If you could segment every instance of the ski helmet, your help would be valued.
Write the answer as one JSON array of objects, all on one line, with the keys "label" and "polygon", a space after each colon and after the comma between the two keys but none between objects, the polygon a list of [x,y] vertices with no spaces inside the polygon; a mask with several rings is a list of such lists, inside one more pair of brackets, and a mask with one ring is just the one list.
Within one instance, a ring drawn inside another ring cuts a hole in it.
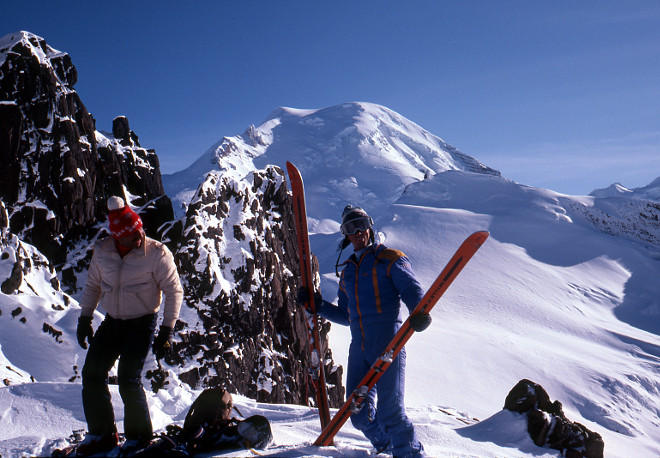
[{"label": "ski helmet", "polygon": [[340,276],[338,271],[339,263],[343,250],[351,244],[348,236],[360,232],[369,231],[369,239],[372,245],[375,240],[372,218],[361,208],[347,204],[342,213],[342,224],[340,229],[342,234],[344,236],[338,247],[339,255],[335,267],[335,271],[338,278]]},{"label": "ski helmet", "polygon": [[341,232],[344,236],[354,234],[357,232],[363,232],[373,227],[373,220],[362,208],[353,206],[349,204],[344,209],[342,213],[342,219]]}]

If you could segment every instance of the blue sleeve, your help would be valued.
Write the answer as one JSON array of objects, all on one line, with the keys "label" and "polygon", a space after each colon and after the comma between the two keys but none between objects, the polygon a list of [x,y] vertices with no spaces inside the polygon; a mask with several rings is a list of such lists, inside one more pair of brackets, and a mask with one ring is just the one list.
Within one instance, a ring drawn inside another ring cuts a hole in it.
[{"label": "blue sleeve", "polygon": [[390,274],[395,287],[399,293],[402,300],[411,313],[419,303],[424,295],[424,291],[412,270],[412,267],[407,257],[403,256],[391,265]]},{"label": "blue sleeve", "polygon": [[347,306],[348,301],[345,293],[340,288],[338,295],[338,305],[335,305],[327,301],[323,300],[319,307],[317,309],[317,313],[324,318],[325,318],[332,322],[342,325],[349,325],[350,321]]}]

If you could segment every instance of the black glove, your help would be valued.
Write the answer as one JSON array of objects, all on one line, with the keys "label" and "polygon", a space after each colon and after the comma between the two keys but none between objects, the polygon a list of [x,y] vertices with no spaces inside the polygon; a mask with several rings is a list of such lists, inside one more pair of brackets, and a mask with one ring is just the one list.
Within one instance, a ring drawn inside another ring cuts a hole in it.
[{"label": "black glove", "polygon": [[79,345],[84,349],[88,348],[87,342],[91,343],[92,339],[94,335],[94,331],[92,325],[92,316],[79,316],[76,334]]},{"label": "black glove", "polygon": [[430,314],[424,313],[418,313],[409,317],[411,327],[414,331],[419,332],[423,331],[428,328],[432,321]]},{"label": "black glove", "polygon": [[[310,299],[308,287],[300,286],[297,293],[297,303],[302,306],[304,306],[308,303]],[[316,310],[321,306],[322,296],[320,292],[316,292],[314,295],[314,302]]]},{"label": "black glove", "polygon": [[162,359],[167,353],[171,347],[171,342],[172,328],[168,326],[160,326],[159,332],[157,336],[154,340],[153,347],[153,352],[157,360],[158,359]]}]

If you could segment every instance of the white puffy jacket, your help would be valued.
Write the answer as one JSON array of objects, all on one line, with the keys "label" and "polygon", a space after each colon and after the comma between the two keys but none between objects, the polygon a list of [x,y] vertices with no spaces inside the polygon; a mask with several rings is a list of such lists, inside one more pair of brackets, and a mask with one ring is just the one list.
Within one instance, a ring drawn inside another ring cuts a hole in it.
[{"label": "white puffy jacket", "polygon": [[108,314],[115,319],[130,319],[158,312],[162,298],[161,292],[165,294],[164,317],[162,325],[173,327],[178,317],[183,297],[183,292],[172,253],[164,244],[146,236],[143,245],[139,248],[133,249],[123,258],[118,254],[114,239],[108,238],[101,241],[95,247],[89,270],[87,282],[80,301],[82,316],[91,316],[99,304]]}]

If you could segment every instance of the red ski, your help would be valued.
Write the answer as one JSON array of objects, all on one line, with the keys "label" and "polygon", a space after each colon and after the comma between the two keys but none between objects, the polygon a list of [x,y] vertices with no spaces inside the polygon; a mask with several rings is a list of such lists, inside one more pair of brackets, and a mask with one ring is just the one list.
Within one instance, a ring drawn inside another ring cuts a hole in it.
[{"label": "red ski", "polygon": [[[388,368],[407,342],[414,332],[407,318],[392,340],[367,373],[331,421],[324,429],[314,443],[315,446],[327,446],[332,445],[334,437],[352,414],[358,412],[361,408],[367,393],[377,382],[382,375]],[[488,231],[481,231],[473,234],[466,239],[440,274],[411,314],[424,313],[428,314],[463,268],[489,236]]]},{"label": "red ski", "polygon": [[314,285],[311,266],[311,256],[306,214],[304,188],[302,177],[298,169],[291,162],[286,163],[293,196],[293,207],[295,219],[301,276],[301,284],[307,288],[310,293],[309,302],[304,306],[311,315],[307,320],[311,360],[310,377],[314,388],[322,428],[326,428],[330,420],[330,412],[325,375],[319,330],[319,318],[316,314],[316,306],[314,302]]}]

